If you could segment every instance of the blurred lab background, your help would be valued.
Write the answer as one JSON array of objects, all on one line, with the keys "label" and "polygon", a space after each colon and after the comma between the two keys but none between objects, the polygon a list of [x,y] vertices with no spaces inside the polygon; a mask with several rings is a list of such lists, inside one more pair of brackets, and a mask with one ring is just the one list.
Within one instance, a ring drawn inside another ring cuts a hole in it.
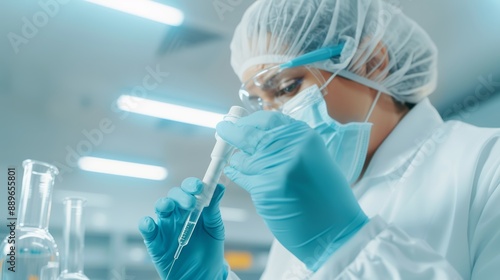
[{"label": "blurred lab background", "polygon": [[[158,279],[137,229],[138,218],[147,215],[154,216],[154,202],[189,176],[202,177],[210,160],[210,153],[215,141],[212,117],[226,113],[232,105],[240,105],[238,94],[240,83],[231,68],[229,44],[236,25],[252,0],[155,0],[160,4],[176,8],[178,13],[160,9],[147,10],[149,5],[138,3],[131,7],[139,16],[117,10],[120,0],[48,0],[32,1],[0,1],[0,186],[0,221],[6,221],[6,171],[8,166],[16,166],[20,187],[23,160],[29,158],[56,164],[61,173],[55,185],[49,230],[62,245],[63,210],[62,201],[65,196],[82,196],[87,198],[86,219],[85,273],[92,279]],[[496,0],[459,1],[403,0],[393,2],[428,31],[439,47],[439,87],[430,100],[446,119],[456,119],[482,126],[500,127],[500,2]],[[272,236],[256,213],[247,194],[226,179],[221,179],[228,187],[222,203],[227,239],[226,256],[234,271],[243,279],[258,279],[264,268]],[[164,171],[142,170],[137,174],[147,178],[133,178],[135,169],[122,176],[86,170],[83,157],[87,160],[102,158],[162,167]],[[140,109],[127,97],[133,95],[156,101]],[[185,119],[172,121],[165,111],[171,111]],[[0,236],[6,236],[7,227],[1,226]],[[194,108],[200,111],[181,111],[185,108]],[[184,106],[172,108],[168,104]],[[134,108],[143,110],[134,114]]]}]

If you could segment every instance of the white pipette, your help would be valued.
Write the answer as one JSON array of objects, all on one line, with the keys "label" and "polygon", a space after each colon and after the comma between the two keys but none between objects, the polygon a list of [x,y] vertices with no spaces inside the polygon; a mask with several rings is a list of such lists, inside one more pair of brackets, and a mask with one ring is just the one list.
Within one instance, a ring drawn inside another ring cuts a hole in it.
[{"label": "white pipette", "polygon": [[[196,196],[196,206],[190,213],[178,238],[178,247],[174,256],[174,260],[167,275],[167,280],[175,262],[178,258],[184,246],[187,245],[195,228],[203,209],[209,205],[223,170],[234,149],[233,147],[224,141],[216,134],[216,143],[211,155],[211,160],[202,182],[204,183],[203,192]],[[248,113],[244,108],[237,106],[233,106],[230,110],[228,114],[224,117],[224,121],[229,121],[234,123],[241,118],[248,115]]]}]

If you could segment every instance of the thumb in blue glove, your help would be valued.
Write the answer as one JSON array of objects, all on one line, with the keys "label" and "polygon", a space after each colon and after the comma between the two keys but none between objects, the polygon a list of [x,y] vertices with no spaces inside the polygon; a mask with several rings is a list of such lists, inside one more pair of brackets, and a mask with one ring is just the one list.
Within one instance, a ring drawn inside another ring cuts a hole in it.
[{"label": "thumb in blue glove", "polygon": [[[165,279],[174,259],[174,254],[178,246],[178,237],[190,210],[195,209],[195,195],[202,193],[204,184],[197,178],[188,178],[183,181],[180,188],[174,188],[169,192],[167,197],[158,199],[155,209],[157,216],[156,223],[151,217],[145,217],[139,221],[139,230],[144,238],[144,242],[161,279]],[[210,205],[204,209],[188,245],[186,245],[172,269],[169,279],[226,279],[228,269],[224,259],[224,228],[219,208],[219,203],[224,193],[225,186],[218,184]]]},{"label": "thumb in blue glove", "polygon": [[311,269],[315,271],[341,246],[361,228],[369,220],[359,206],[342,172],[330,156],[321,137],[305,123],[293,119],[278,112],[259,111],[234,123],[222,122],[217,127],[217,132],[220,137],[242,151],[233,156],[225,172],[229,178],[249,192],[257,210],[280,243]]}]

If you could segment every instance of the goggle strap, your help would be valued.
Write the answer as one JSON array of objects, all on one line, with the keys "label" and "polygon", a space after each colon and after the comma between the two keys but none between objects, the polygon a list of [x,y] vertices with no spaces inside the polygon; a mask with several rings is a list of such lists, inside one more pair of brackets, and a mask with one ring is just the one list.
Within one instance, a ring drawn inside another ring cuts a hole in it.
[{"label": "goggle strap", "polygon": [[379,84],[378,83],[364,77],[358,75],[346,70],[339,70],[338,75],[342,77],[353,81],[371,88],[383,93],[390,95],[400,102],[403,102],[399,97],[395,96],[385,87]]}]

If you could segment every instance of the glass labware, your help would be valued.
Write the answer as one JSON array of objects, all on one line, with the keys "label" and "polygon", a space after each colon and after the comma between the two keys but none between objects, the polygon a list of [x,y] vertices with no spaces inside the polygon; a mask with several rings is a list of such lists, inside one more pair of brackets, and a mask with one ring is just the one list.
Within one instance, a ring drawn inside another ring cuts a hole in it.
[{"label": "glass labware", "polygon": [[59,272],[59,254],[57,246],[53,238],[48,229],[52,199],[52,194],[55,177],[58,173],[58,169],[50,164],[32,160],[25,160],[23,163],[24,172],[23,176],[20,200],[17,209],[17,220],[9,214],[9,222],[15,222],[15,230],[10,232],[0,245],[0,280],[55,280]]},{"label": "glass labware", "polygon": [[74,197],[70,197],[64,199],[65,215],[65,224],[63,233],[64,239],[64,247],[61,264],[61,273],[57,280],[90,280],[83,272],[84,264],[84,241],[85,229],[83,219],[83,210],[86,200],[82,198]]}]

